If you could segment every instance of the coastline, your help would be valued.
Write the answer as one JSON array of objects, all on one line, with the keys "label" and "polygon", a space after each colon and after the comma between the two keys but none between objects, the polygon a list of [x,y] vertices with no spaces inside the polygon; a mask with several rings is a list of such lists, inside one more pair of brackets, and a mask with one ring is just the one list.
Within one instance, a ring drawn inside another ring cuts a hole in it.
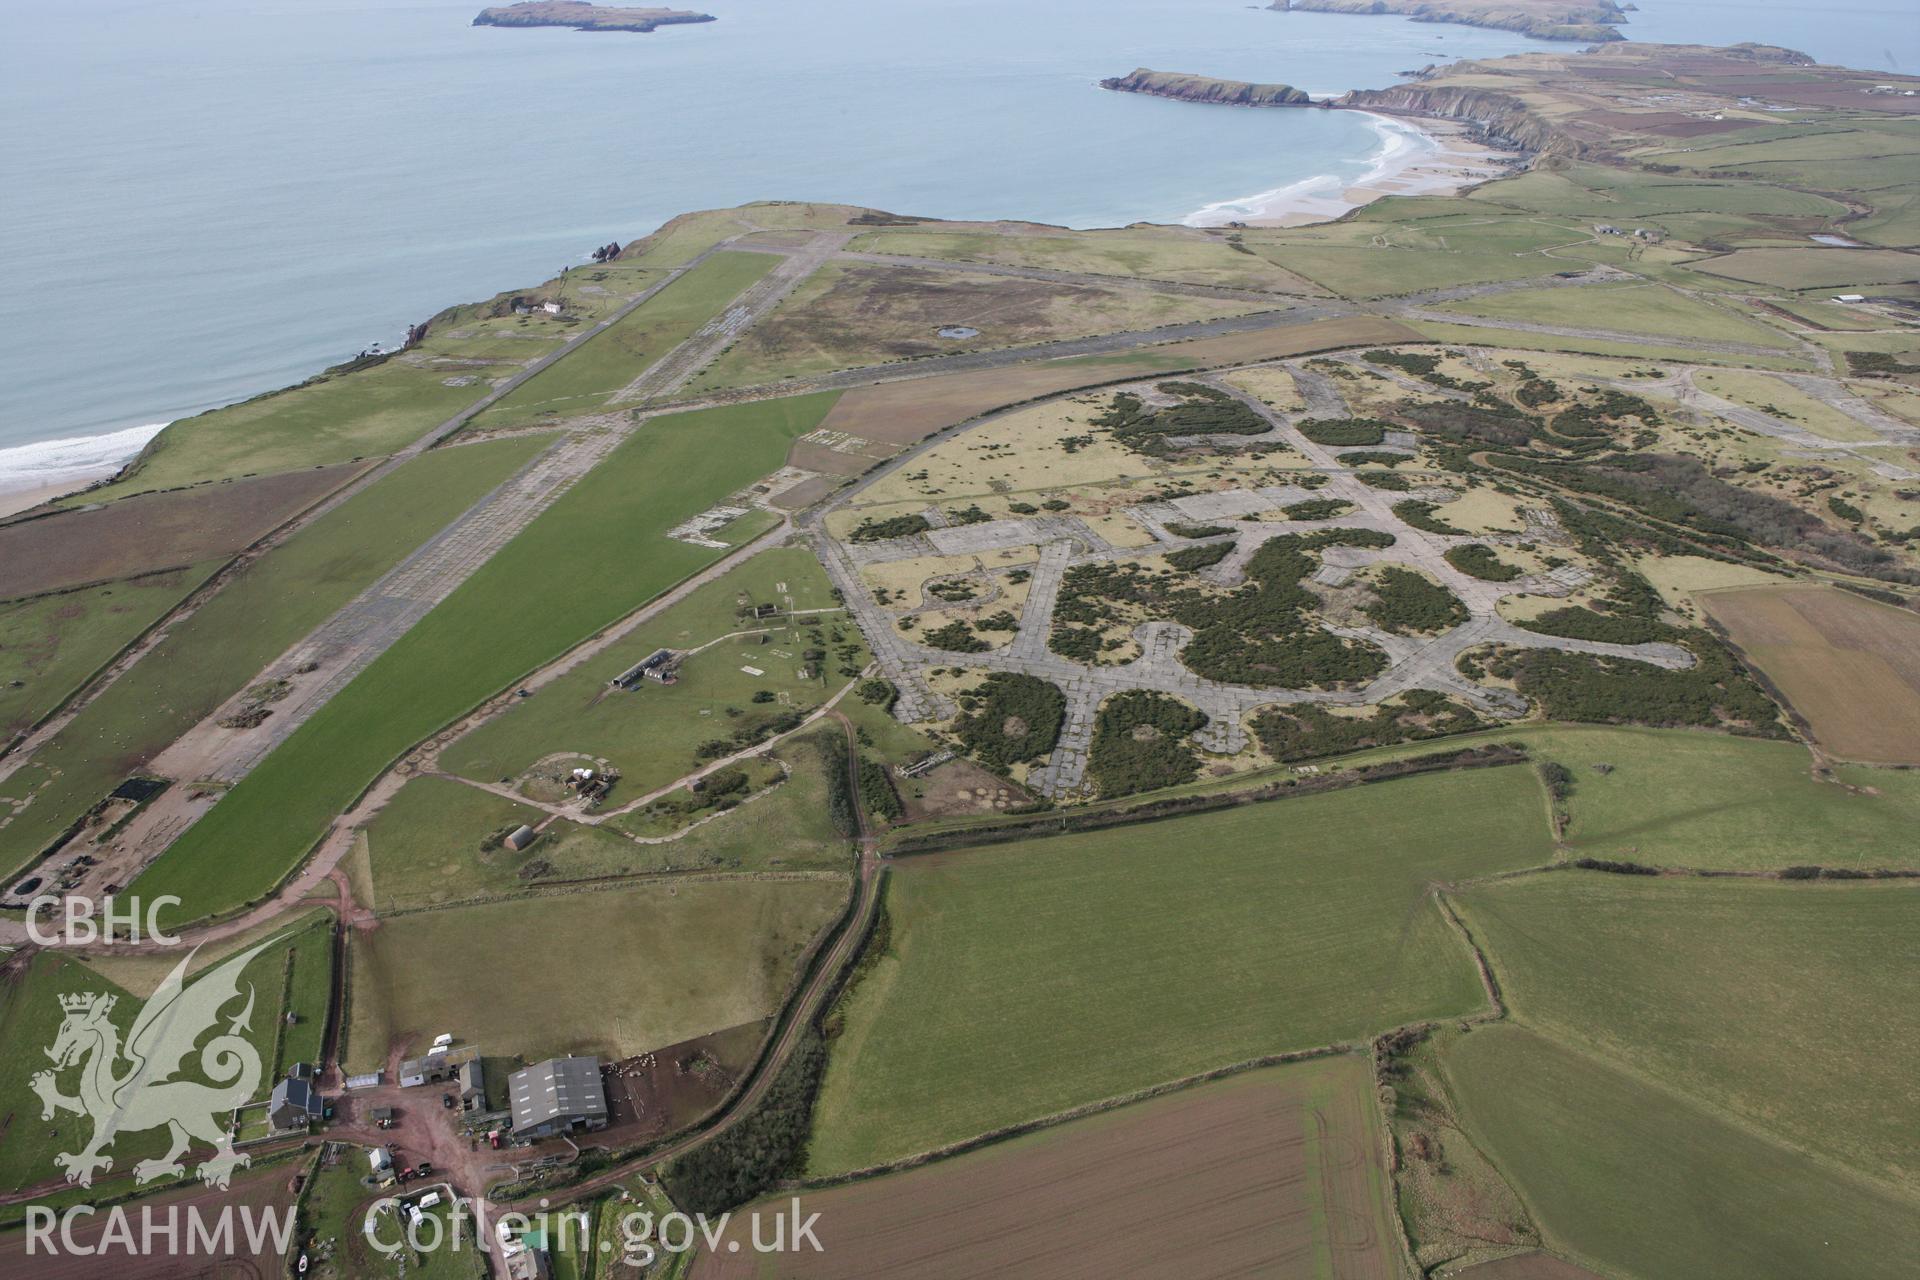
[{"label": "coastline", "polygon": [[1475,140],[1469,126],[1454,121],[1417,120],[1361,110],[1381,139],[1381,148],[1366,158],[1370,168],[1353,179],[1327,173],[1267,191],[1210,203],[1180,219],[1185,226],[1212,227],[1239,224],[1255,227],[1294,227],[1336,219],[1353,210],[1389,195],[1448,195],[1508,173],[1516,153]]},{"label": "coastline", "polygon": [[7,518],[98,484],[124,468],[169,424],[161,422],[94,435],[41,441],[0,449],[0,518]]}]

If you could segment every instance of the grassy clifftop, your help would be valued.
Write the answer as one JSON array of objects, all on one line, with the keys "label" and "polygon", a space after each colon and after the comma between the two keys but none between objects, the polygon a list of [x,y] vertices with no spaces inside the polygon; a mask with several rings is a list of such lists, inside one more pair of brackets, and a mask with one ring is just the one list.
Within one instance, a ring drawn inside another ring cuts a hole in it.
[{"label": "grassy clifftop", "polygon": [[1439,4],[1428,0],[1273,0],[1272,9],[1361,14],[1391,14],[1412,17],[1415,21],[1458,24],[1512,31],[1535,38],[1577,41],[1592,43],[1623,40],[1615,26],[1626,21],[1626,14],[1610,0],[1445,0]]}]

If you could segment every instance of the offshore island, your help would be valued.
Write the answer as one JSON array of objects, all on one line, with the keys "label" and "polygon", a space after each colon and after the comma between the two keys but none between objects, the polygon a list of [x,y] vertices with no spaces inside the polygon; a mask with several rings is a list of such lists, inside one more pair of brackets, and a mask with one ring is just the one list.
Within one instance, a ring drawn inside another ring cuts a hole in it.
[{"label": "offshore island", "polygon": [[601,6],[578,0],[522,0],[514,4],[483,9],[473,21],[472,26],[519,27],[565,27],[580,31],[611,31],[649,33],[661,26],[713,22],[714,15],[678,9]]}]

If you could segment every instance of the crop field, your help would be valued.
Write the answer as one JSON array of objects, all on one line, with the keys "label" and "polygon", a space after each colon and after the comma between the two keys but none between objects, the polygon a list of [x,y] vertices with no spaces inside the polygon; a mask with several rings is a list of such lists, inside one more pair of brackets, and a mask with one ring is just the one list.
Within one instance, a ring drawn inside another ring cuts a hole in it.
[{"label": "crop field", "polygon": [[1718,1117],[1710,1109],[1520,1027],[1504,1025],[1478,1029],[1452,1045],[1444,1066],[1472,1135],[1509,1177],[1551,1243],[1598,1270],[1653,1280],[1676,1275],[1701,1280],[1802,1280],[1814,1276],[1846,1276],[1853,1280],[1893,1280],[1910,1272],[1907,1262],[1920,1248],[1920,1210],[1910,1201]]},{"label": "crop field", "polygon": [[749,1248],[745,1218],[693,1267],[695,1280],[909,1275],[934,1280],[999,1275],[1136,1275],[1145,1254],[1179,1258],[1181,1274],[1317,1276],[1384,1279],[1399,1275],[1369,1071],[1363,1058],[1344,1056],[1250,1072],[1092,1116],[910,1171],[801,1195],[801,1216],[818,1212],[821,1253],[758,1257]]},{"label": "crop field", "polygon": [[723,311],[732,300],[772,269],[780,259],[768,254],[722,252],[693,268],[620,322],[593,337],[485,410],[473,422],[478,429],[534,419],[541,414],[576,415],[599,407],[644,370]]},{"label": "crop field", "polygon": [[[242,997],[250,984],[258,994],[256,1008],[245,1033],[262,1061],[259,1097],[264,1098],[275,1080],[276,1037],[285,1034],[286,1048],[313,1060],[325,1019],[331,977],[330,917],[306,917],[247,966],[240,981]],[[84,991],[105,993],[117,997],[109,1018],[124,1037],[136,1019],[147,991],[129,992],[84,963],[44,950],[0,986],[0,1034],[21,1056],[46,1065],[40,1053],[54,1044],[63,1015],[60,997]],[[15,1070],[0,1080],[0,1116],[10,1117],[5,1141],[0,1143],[0,1187],[14,1190],[61,1176],[51,1159],[56,1152],[79,1149],[91,1131],[86,1118],[64,1115],[50,1123],[41,1121],[42,1104],[31,1088],[32,1071]],[[99,1175],[102,1182],[128,1177],[137,1161],[164,1153],[167,1143],[164,1130],[125,1133],[111,1149],[115,1167]],[[195,1054],[180,1071],[179,1079],[207,1082]],[[63,1092],[73,1093],[77,1082],[71,1072],[61,1082]],[[291,1002],[283,1001],[292,956]],[[296,1012],[300,1021],[287,1027],[284,1013]],[[173,956],[167,970],[184,956]],[[228,1013],[241,1007],[237,999]]]},{"label": "crop field", "polygon": [[[700,390],[768,383],[789,377],[962,351],[993,349],[1235,315],[1262,309],[1261,304],[998,276],[861,263],[831,263],[815,273],[747,333],[696,382]],[[944,338],[937,332],[948,325],[978,330],[972,337]]]},{"label": "crop field", "polygon": [[691,879],[398,915],[383,920],[378,930],[354,936],[351,958],[351,1017],[347,1054],[353,1070],[377,1068],[395,1043],[421,1047],[434,1033],[451,1028],[462,1040],[480,1043],[488,1055],[536,1058],[574,1051],[618,1059],[765,1018],[783,1000],[801,952],[842,909],[848,889],[842,880],[776,881],[737,877],[711,880]]},{"label": "crop field", "polygon": [[538,438],[521,438],[433,451],[413,460],[270,551],[185,620],[136,665],[84,709],[0,788],[0,795],[28,803],[0,827],[0,867],[11,868],[27,860],[122,780],[252,679],[255,674],[548,443]]},{"label": "crop field", "polygon": [[236,482],[215,488],[154,495],[84,511],[71,512],[0,526],[0,599],[19,598],[209,561],[237,552],[351,479],[361,467],[339,466]]},{"label": "crop field", "polygon": [[1828,587],[1796,585],[1714,593],[1702,596],[1701,603],[1812,725],[1817,741],[1843,759],[1920,765],[1920,616]]},{"label": "crop field", "polygon": [[[606,760],[623,774],[605,802],[610,809],[684,776],[703,764],[698,747],[815,707],[850,680],[844,669],[864,667],[868,657],[858,628],[839,611],[824,571],[809,549],[779,548],[756,555],[609,648],[449,746],[441,755],[445,770],[481,781],[517,776],[551,753],[575,752]],[[679,665],[673,686],[640,680],[632,690],[610,689],[611,679],[661,647],[696,651]],[[781,615],[759,620],[739,617],[740,611],[764,604],[779,607]],[[808,659],[817,632],[825,658]],[[789,623],[786,610],[803,611]]]},{"label": "crop field", "polygon": [[857,251],[962,261],[973,261],[1092,274],[1100,274],[1317,295],[1319,288],[1263,259],[1237,251],[1221,238],[1181,228],[1149,227],[1067,233],[1015,234],[931,227],[893,229],[862,234],[849,247]]},{"label": "crop field", "polygon": [[[715,551],[664,537],[665,532],[778,466],[792,440],[816,426],[834,398],[831,393],[654,418],[575,485],[279,747],[135,882],[145,894],[179,893],[192,913],[218,912],[259,897],[296,865],[330,822],[396,756],[486,697],[716,558]],[[234,849],[249,850],[245,866],[234,865]]]},{"label": "crop field", "polygon": [[1486,947],[1516,1019],[1567,1044],[1584,1045],[1663,1086],[1689,1094],[1801,1147],[1907,1191],[1920,1191],[1920,1158],[1909,1138],[1920,1124],[1920,1096],[1908,1067],[1920,1046],[1920,1012],[1906,996],[1920,980],[1920,897],[1909,884],[1664,879],[1573,871],[1469,887],[1459,898],[1466,920]]},{"label": "crop field", "polygon": [[1480,1008],[1485,999],[1466,953],[1427,896],[1428,884],[1541,863],[1548,853],[1541,796],[1528,770],[1510,768],[1410,779],[1199,816],[902,861],[887,889],[892,947],[850,996],[817,1111],[809,1170],[817,1175],[864,1167],[1213,1067],[1357,1037],[1414,1019],[1462,1014]]},{"label": "crop field", "polygon": [[79,687],[216,570],[219,562],[207,562],[184,569],[163,572],[0,606],[0,742],[27,729],[59,706]]},{"label": "crop field", "polygon": [[1440,311],[1498,319],[1696,340],[1733,342],[1780,347],[1789,345],[1786,336],[1738,313],[1653,284],[1629,284],[1527,290],[1439,305]]},{"label": "crop field", "polygon": [[1809,753],[1797,744],[1683,730],[1554,727],[1520,731],[1531,751],[1564,765],[1571,773],[1566,843],[1575,854],[1661,866],[1707,869],[1766,869],[1808,864],[1855,868],[1911,866],[1919,862],[1910,833],[1920,827],[1920,774],[1840,765],[1837,783],[1814,779]]},{"label": "crop field", "polygon": [[1912,282],[1916,274],[1914,255],[1892,250],[1805,247],[1801,248],[1748,248],[1698,264],[1694,270],[1737,280],[1789,289],[1819,289]]}]

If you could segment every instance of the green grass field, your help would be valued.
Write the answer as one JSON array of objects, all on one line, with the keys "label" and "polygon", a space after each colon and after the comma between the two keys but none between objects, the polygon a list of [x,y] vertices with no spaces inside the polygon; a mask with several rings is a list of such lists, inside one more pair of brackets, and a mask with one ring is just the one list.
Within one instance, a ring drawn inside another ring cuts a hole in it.
[{"label": "green grass field", "polygon": [[1300,281],[1262,259],[1238,252],[1222,240],[1185,234],[1173,228],[1150,227],[1037,235],[1002,235],[989,232],[955,231],[936,227],[878,230],[861,235],[849,247],[857,251],[962,261],[977,261],[1101,275],[1125,276],[1291,292],[1300,287]]},{"label": "green grass field", "polygon": [[449,370],[390,361],[370,369],[324,378],[174,423],[157,437],[129,477],[85,494],[84,502],[109,500],[134,494],[246,475],[270,473],[392,453],[481,398],[489,389],[484,378],[462,386],[446,386]]},{"label": "green grass field", "polygon": [[1540,863],[1548,854],[1542,795],[1528,770],[1509,768],[1411,779],[1181,819],[902,861],[887,889],[892,946],[849,999],[817,1110],[809,1170],[817,1175],[865,1166],[1219,1065],[1370,1034],[1412,1020],[1481,1009],[1485,999],[1466,951],[1427,896],[1428,885]]},{"label": "green grass field", "polygon": [[1393,221],[1393,201],[1384,201],[1363,220],[1332,223],[1296,230],[1246,233],[1246,245],[1260,256],[1337,293],[1360,299],[1463,284],[1523,279],[1569,269],[1570,264],[1537,251],[1583,238],[1566,227],[1530,220],[1451,220],[1438,223]]},{"label": "green grass field", "polygon": [[[54,1044],[63,1016],[59,998],[82,991],[108,993],[117,999],[109,1018],[124,1036],[136,1019],[148,990],[129,991],[87,964],[48,950],[35,955],[18,977],[0,986],[0,1039],[16,1056],[20,1067],[0,1077],[0,1115],[11,1117],[0,1151],[0,1186],[11,1190],[62,1176],[51,1160],[56,1152],[77,1150],[93,1132],[90,1120],[67,1113],[43,1122],[41,1101],[31,1088],[31,1075],[49,1065],[40,1053]],[[239,997],[223,1012],[236,1015],[250,986],[258,996],[245,1036],[260,1055],[262,1075],[257,1097],[264,1099],[275,1081],[275,1037],[284,1033],[283,1061],[314,1060],[325,1019],[331,976],[331,917],[313,913],[287,928],[243,970]],[[115,1166],[96,1175],[96,1188],[128,1179],[137,1161],[164,1153],[167,1143],[164,1131],[127,1132],[110,1149]],[[207,1082],[196,1055],[192,1055],[175,1078]],[[79,1073],[68,1069],[58,1081],[64,1093],[74,1094]],[[189,973],[189,985],[214,962],[204,956]],[[290,953],[294,957],[290,1002],[283,1004]],[[298,1015],[297,1024],[285,1026],[282,1015],[290,1010]],[[186,955],[163,956],[168,971]]]},{"label": "green grass field", "polygon": [[1476,886],[1459,896],[1466,918],[1488,950],[1516,1019],[1560,1040],[1585,1044],[1617,1062],[1854,1169],[1920,1193],[1920,1155],[1910,1137],[1920,1129],[1920,1099],[1910,1067],[1920,1047],[1920,1010],[1909,997],[1920,981],[1920,896],[1907,884],[1803,884],[1742,880],[1666,880],[1576,870]]},{"label": "green grass field", "polygon": [[404,465],[267,554],[221,590],[36,753],[35,759],[0,786],[0,795],[31,802],[0,827],[0,868],[10,870],[26,862],[134,770],[248,683],[258,672],[547,444],[540,438],[519,438],[430,452]]},{"label": "green grass field", "polygon": [[1530,750],[1565,765],[1573,775],[1566,842],[1577,855],[1636,861],[1649,865],[1720,869],[1769,869],[1808,864],[1871,868],[1914,864],[1913,831],[1920,828],[1920,772],[1839,766],[1841,780],[1871,794],[1812,778],[1810,754],[1800,745],[1699,732],[1627,728],[1553,727],[1523,731]]},{"label": "green grass field", "polygon": [[[838,611],[824,570],[808,548],[792,547],[761,552],[592,659],[444,750],[441,764],[447,771],[482,781],[518,776],[536,761],[558,751],[578,752],[607,759],[622,772],[605,805],[611,809],[686,775],[704,763],[695,753],[700,745],[794,712],[811,710],[850,680],[844,668],[862,669],[869,658],[857,626]],[[669,687],[643,680],[632,691],[609,691],[609,680],[659,647],[694,649],[709,646],[680,664],[677,682]],[[783,618],[741,619],[735,610],[764,602],[786,608],[790,599],[795,610],[836,610],[789,628]],[[825,660],[806,660],[817,632]],[[774,701],[753,701],[764,690]],[[842,654],[848,646],[859,648],[850,658]]]},{"label": "green grass field", "polygon": [[1695,364],[1724,364],[1745,368],[1802,371],[1812,368],[1808,362],[1793,356],[1731,355],[1653,344],[1626,343],[1430,321],[1411,321],[1409,327],[1434,341],[1489,347],[1503,350],[1561,352]]},{"label": "green grass field", "polygon": [[1659,285],[1633,284],[1525,290],[1439,305],[1441,311],[1498,319],[1694,340],[1734,342],[1775,347],[1790,345],[1785,335],[1734,311],[1689,297]]},{"label": "green grass field", "polygon": [[297,864],[330,823],[395,756],[486,697],[716,558],[713,550],[663,537],[664,532],[779,465],[791,440],[813,428],[836,398],[832,393],[675,415],[652,420],[552,505],[267,758],[134,883],[148,896],[178,893],[189,916],[225,911],[265,894]]},{"label": "green grass field", "polygon": [[848,892],[844,880],[774,881],[737,877],[714,880],[689,879],[394,916],[353,940],[348,1058],[354,1069],[373,1069],[396,1040],[420,1047],[442,1030],[481,1045],[489,1056],[521,1056],[531,1060],[565,1052],[585,1052],[616,1059],[768,1017],[785,995],[801,951],[842,909]]},{"label": "green grass field", "polygon": [[1503,1025],[1478,1029],[1451,1045],[1442,1062],[1469,1131],[1513,1183],[1551,1243],[1607,1273],[1639,1280],[1764,1280],[1803,1280],[1817,1276],[1894,1280],[1911,1274],[1911,1259],[1920,1253],[1920,1211],[1914,1204],[1719,1118],[1706,1109],[1519,1027]]},{"label": "green grass field", "polygon": [[76,690],[220,566],[217,561],[84,589],[0,605],[0,741],[26,730],[64,703]]},{"label": "green grass field", "polygon": [[725,308],[741,292],[765,275],[780,259],[769,254],[721,252],[685,274],[623,320],[590,339],[491,406],[474,420],[477,428],[533,419],[543,413],[573,414],[592,411]]}]

